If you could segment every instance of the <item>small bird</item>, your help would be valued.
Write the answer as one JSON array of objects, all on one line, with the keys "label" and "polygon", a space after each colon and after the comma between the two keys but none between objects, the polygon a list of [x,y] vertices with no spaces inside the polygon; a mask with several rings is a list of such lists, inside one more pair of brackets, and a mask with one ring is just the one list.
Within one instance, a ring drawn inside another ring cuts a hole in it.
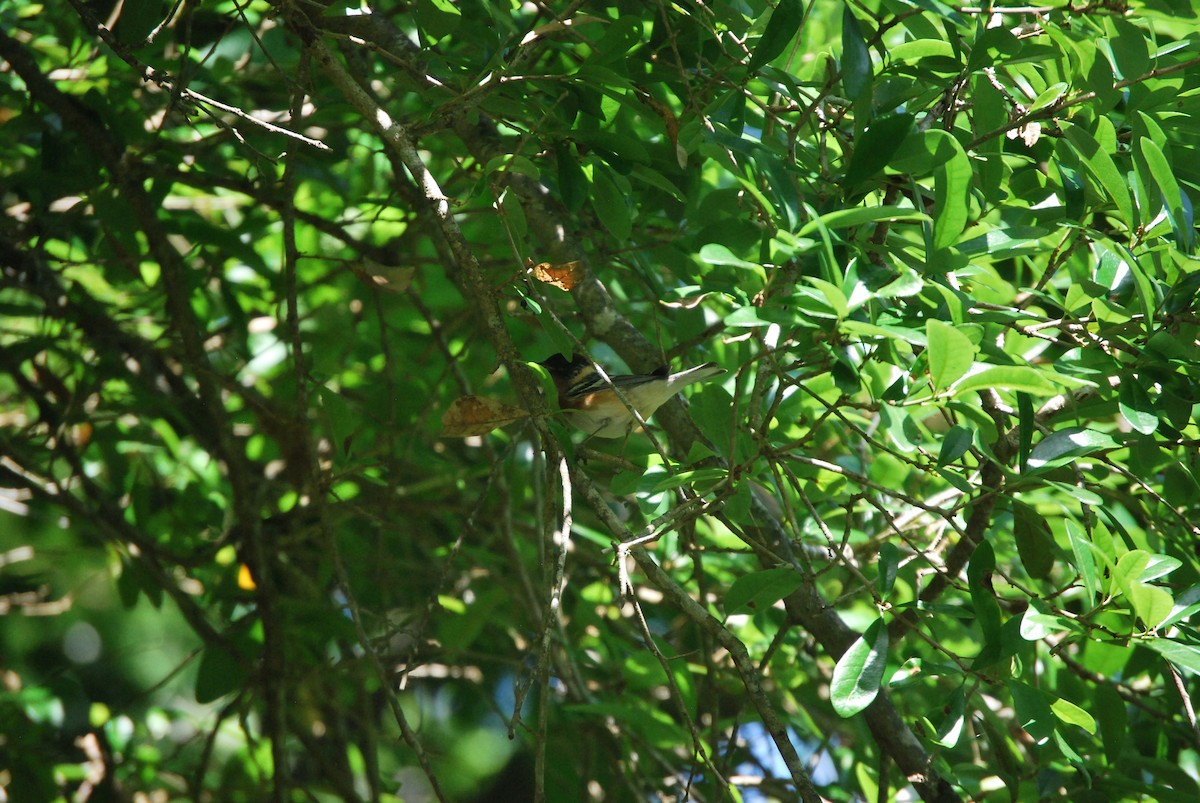
[{"label": "small bird", "polygon": [[594,437],[617,438],[626,435],[639,424],[637,419],[614,390],[614,386],[637,411],[643,421],[687,385],[723,374],[724,370],[712,362],[671,374],[667,365],[649,375],[609,375],[607,379],[601,376],[590,359],[577,356],[568,359],[557,353],[540,363],[554,380],[558,392],[559,404],[573,425]]}]

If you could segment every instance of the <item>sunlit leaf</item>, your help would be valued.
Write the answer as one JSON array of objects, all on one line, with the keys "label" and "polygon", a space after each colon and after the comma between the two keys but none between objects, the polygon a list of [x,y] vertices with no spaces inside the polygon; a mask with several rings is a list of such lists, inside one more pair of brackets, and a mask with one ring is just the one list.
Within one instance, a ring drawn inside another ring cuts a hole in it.
[{"label": "sunlit leaf", "polygon": [[1028,463],[1031,468],[1038,469],[1062,464],[1096,451],[1114,448],[1119,444],[1109,435],[1092,429],[1081,427],[1065,427],[1044,438],[1033,447]]},{"label": "sunlit leaf", "polygon": [[834,668],[830,688],[830,699],[835,711],[842,717],[852,716],[870,705],[877,696],[886,664],[888,644],[888,630],[883,620],[875,620],[840,658]]},{"label": "sunlit leaf", "polygon": [[957,328],[936,320],[928,320],[925,328],[928,345],[929,367],[933,387],[937,390],[945,389],[959,379],[972,366],[977,349],[975,344]]}]

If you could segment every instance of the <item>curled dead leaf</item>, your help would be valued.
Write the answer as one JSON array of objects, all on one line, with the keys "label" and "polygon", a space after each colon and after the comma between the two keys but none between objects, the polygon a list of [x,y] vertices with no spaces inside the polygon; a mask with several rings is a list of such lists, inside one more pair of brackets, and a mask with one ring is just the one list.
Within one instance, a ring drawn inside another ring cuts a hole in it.
[{"label": "curled dead leaf", "polygon": [[544,262],[533,265],[531,269],[535,279],[544,283],[550,284],[564,290],[569,291],[580,281],[583,275],[583,264],[577,260],[564,263],[556,264]]},{"label": "curled dead leaf", "polygon": [[443,435],[447,437],[468,437],[484,435],[495,429],[529,416],[527,412],[521,408],[485,397],[469,395],[456,399],[442,416]]}]

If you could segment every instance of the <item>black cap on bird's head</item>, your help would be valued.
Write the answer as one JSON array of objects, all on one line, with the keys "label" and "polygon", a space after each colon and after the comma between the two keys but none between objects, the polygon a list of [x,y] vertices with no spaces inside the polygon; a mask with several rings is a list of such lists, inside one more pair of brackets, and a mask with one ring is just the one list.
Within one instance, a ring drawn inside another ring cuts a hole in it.
[{"label": "black cap on bird's head", "polygon": [[542,366],[552,375],[563,376],[569,376],[577,371],[583,366],[588,364],[586,360],[576,355],[572,354],[570,358],[564,356],[560,353],[555,353],[539,363]]}]

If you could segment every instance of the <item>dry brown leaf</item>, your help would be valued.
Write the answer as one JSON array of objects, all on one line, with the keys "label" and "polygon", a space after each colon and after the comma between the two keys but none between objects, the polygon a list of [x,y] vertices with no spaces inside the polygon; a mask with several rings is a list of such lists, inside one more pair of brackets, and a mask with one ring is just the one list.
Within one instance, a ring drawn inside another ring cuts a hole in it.
[{"label": "dry brown leaf", "polygon": [[527,417],[528,413],[521,408],[485,397],[469,395],[456,399],[442,417],[443,435],[447,437],[467,437],[484,435],[495,429]]},{"label": "dry brown leaf", "polygon": [[577,260],[564,263],[554,264],[544,262],[536,264],[531,268],[535,278],[544,283],[550,284],[564,290],[569,291],[579,282],[583,275],[583,264]]}]

